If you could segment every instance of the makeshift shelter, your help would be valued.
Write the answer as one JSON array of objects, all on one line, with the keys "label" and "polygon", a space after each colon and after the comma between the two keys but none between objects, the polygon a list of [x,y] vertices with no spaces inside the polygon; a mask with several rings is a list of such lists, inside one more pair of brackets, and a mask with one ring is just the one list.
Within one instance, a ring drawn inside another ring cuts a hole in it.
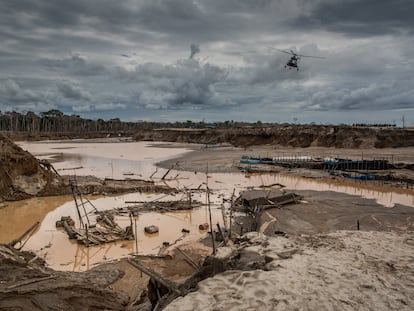
[{"label": "makeshift shelter", "polygon": [[241,205],[248,209],[253,209],[258,207],[262,209],[277,207],[291,203],[295,203],[302,198],[302,197],[294,193],[287,193],[277,190],[247,190],[240,193],[240,197],[239,197]]}]

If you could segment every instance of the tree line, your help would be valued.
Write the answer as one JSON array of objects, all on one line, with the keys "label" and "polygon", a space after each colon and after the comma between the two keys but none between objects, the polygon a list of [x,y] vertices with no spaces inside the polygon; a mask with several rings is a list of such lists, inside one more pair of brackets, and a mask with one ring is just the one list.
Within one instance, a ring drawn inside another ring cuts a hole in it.
[{"label": "tree line", "polygon": [[4,113],[0,112],[0,131],[20,131],[32,133],[51,132],[88,132],[111,131],[128,131],[136,128],[136,124],[129,122],[121,122],[118,118],[107,120],[99,119],[95,120],[82,118],[77,115],[67,115],[58,110],[50,110],[46,112],[42,112],[38,115],[33,112],[21,113],[13,111]]},{"label": "tree line", "polygon": [[[0,131],[16,131],[32,133],[46,133],[50,132],[61,133],[69,132],[74,133],[111,132],[124,132],[140,130],[147,130],[161,128],[230,128],[242,126],[251,125],[251,123],[228,121],[215,123],[195,122],[189,120],[182,122],[158,122],[146,121],[128,122],[122,121],[118,118],[113,118],[108,120],[98,119],[87,119],[83,118],[78,115],[68,115],[56,109],[53,109],[48,111],[37,114],[31,111],[22,113],[14,111],[0,112]],[[263,125],[259,120],[257,124]]]}]

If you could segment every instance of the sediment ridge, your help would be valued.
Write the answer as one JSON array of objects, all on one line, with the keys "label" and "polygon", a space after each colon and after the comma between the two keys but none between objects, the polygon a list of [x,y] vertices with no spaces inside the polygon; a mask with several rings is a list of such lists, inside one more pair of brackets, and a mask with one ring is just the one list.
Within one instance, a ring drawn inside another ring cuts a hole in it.
[{"label": "sediment ridge", "polygon": [[170,129],[172,128],[149,130],[141,130],[136,132],[133,136],[135,140],[160,141],[206,144],[220,144],[227,143],[237,147],[242,147],[264,145],[274,145],[307,148],[308,147],[360,148],[386,148],[407,147],[414,146],[414,131],[406,129],[373,128],[344,126],[294,125],[289,125],[281,126],[261,127],[250,127],[223,129]]}]

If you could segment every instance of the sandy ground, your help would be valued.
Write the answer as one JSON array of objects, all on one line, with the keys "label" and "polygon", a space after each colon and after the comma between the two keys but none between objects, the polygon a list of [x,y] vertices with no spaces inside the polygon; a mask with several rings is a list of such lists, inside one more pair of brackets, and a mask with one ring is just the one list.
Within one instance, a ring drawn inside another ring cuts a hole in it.
[{"label": "sandy ground", "polygon": [[414,310],[414,240],[413,233],[342,231],[325,235],[298,236],[292,237],[268,237],[254,233],[247,233],[243,247],[238,250],[241,257],[247,263],[261,263],[265,265],[264,269],[253,269],[249,271],[230,270],[200,282],[196,291],[174,301],[164,310],[318,310]]}]

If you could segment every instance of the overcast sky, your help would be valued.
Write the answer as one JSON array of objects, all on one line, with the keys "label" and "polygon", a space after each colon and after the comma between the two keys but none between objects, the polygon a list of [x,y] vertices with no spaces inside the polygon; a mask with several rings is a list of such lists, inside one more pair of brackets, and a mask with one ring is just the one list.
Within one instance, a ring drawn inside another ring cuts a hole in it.
[{"label": "overcast sky", "polygon": [[[58,109],[67,114],[76,114],[88,118],[119,118],[130,121],[141,120],[171,121],[191,119],[197,121],[254,121],[316,123],[387,122],[399,125],[404,115],[407,124],[414,122],[414,0],[123,0],[0,0],[0,111],[39,112]],[[301,58],[298,71],[283,68],[290,56],[277,50],[291,50],[305,55],[325,57],[324,59]]]}]

